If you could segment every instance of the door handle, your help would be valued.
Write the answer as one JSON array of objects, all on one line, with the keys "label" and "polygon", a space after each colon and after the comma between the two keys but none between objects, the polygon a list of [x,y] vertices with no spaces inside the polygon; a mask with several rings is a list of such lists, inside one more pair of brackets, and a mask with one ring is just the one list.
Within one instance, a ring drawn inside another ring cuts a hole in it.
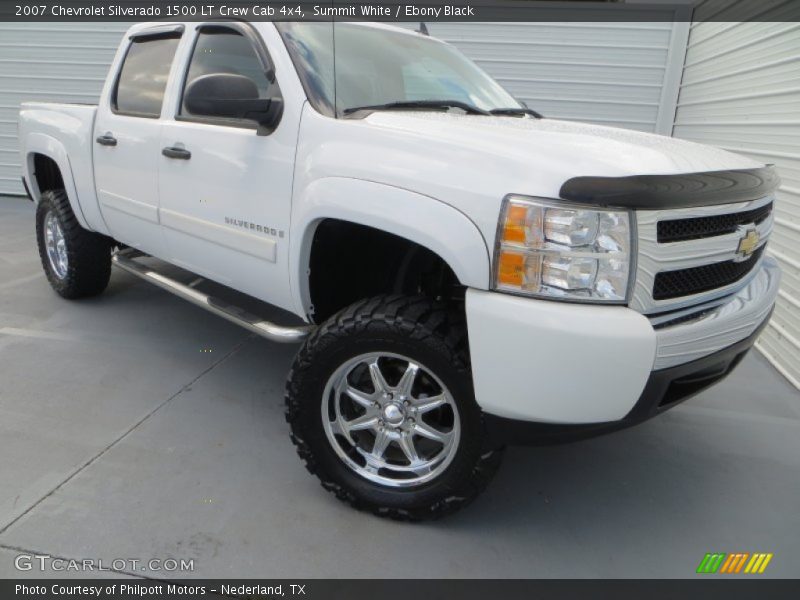
[{"label": "door handle", "polygon": [[177,159],[187,160],[191,158],[191,152],[183,148],[175,147],[166,147],[161,150],[163,155],[170,158]]},{"label": "door handle", "polygon": [[97,143],[104,146],[112,146],[112,147],[117,145],[117,140],[111,133],[106,133],[105,135],[97,137],[96,140]]}]

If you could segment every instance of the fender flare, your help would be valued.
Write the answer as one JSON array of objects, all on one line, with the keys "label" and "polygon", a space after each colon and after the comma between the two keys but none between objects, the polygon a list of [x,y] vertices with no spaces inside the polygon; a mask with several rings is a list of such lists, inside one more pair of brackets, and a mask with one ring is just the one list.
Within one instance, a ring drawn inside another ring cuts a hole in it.
[{"label": "fender flare", "polygon": [[461,284],[478,289],[488,289],[490,278],[490,257],[486,242],[477,226],[463,213],[449,205],[434,198],[401,188],[369,181],[342,177],[328,177],[314,180],[294,199],[289,254],[290,284],[297,314],[308,315],[311,307],[309,284],[309,265],[312,241],[319,223],[327,219],[337,219],[370,227],[396,235],[429,249],[443,259],[451,268]]},{"label": "fender flare", "polygon": [[92,229],[87,222],[81,208],[67,151],[61,142],[51,136],[41,133],[29,133],[22,144],[27,152],[23,167],[25,177],[30,187],[31,195],[37,205],[41,199],[41,191],[38,186],[38,182],[34,176],[34,155],[39,154],[46,156],[55,162],[60,171],[70,205],[81,227],[88,230]]}]

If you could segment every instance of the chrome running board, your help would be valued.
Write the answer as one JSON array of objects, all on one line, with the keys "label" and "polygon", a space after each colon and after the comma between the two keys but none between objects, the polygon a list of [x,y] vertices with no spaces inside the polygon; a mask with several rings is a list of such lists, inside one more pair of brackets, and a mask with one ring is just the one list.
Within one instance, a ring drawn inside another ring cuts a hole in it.
[{"label": "chrome running board", "polygon": [[303,341],[314,328],[309,325],[290,327],[281,326],[252,315],[240,307],[236,306],[197,290],[193,286],[197,284],[197,280],[187,285],[165,276],[147,266],[135,261],[135,257],[148,256],[132,249],[127,249],[113,253],[112,263],[124,271],[149,282],[167,291],[269,340],[282,343],[295,343]]}]

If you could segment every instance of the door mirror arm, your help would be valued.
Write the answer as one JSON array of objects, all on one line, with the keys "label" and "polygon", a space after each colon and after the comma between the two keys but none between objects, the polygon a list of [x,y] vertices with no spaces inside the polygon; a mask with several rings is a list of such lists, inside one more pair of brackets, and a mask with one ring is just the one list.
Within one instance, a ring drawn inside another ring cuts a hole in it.
[{"label": "door mirror arm", "polygon": [[255,119],[258,124],[257,135],[262,136],[269,135],[274,132],[282,117],[284,105],[283,101],[280,97],[276,97],[269,100],[269,108],[264,112],[259,114],[259,118]]}]

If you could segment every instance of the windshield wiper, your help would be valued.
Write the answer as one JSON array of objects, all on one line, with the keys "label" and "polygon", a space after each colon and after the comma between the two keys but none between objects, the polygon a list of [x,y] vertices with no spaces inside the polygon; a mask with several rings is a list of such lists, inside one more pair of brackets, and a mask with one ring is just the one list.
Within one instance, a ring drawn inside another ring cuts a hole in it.
[{"label": "windshield wiper", "polygon": [[458,108],[469,114],[491,115],[491,113],[470,104],[456,100],[421,100],[419,101],[402,101],[376,105],[347,108],[342,111],[344,115],[348,115],[360,111],[396,110],[413,109],[437,109]]},{"label": "windshield wiper", "polygon": [[498,109],[493,109],[488,112],[492,115],[505,116],[520,116],[529,115],[539,119],[543,118],[543,115],[531,109],[525,108],[502,108]]}]

